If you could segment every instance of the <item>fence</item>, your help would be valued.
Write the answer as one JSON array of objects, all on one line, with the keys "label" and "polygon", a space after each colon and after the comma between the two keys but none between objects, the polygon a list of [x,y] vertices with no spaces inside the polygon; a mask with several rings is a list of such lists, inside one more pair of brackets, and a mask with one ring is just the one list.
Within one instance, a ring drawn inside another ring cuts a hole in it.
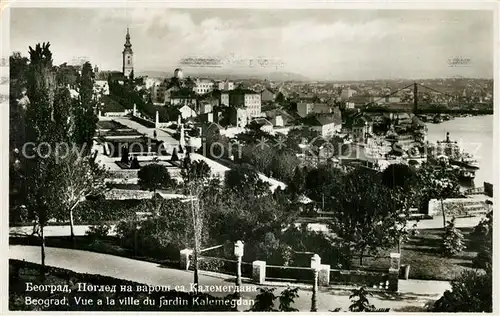
[{"label": "fence", "polygon": [[[235,260],[213,257],[203,256],[199,256],[199,268],[200,270],[230,274],[235,275],[237,270],[237,261]],[[241,268],[242,276],[250,278],[252,277],[252,263],[242,262]],[[194,264],[189,264],[189,270],[194,270]],[[192,254],[190,257],[190,262],[193,262]]]},{"label": "fence", "polygon": [[308,283],[312,281],[313,276],[313,272],[311,268],[307,267],[291,267],[277,266],[267,265],[266,268],[266,279],[274,281],[297,282],[304,282]]},{"label": "fence", "polygon": [[[321,258],[315,254],[311,259],[311,267],[304,267],[266,266],[266,261],[253,261],[250,267],[250,263],[242,263],[242,276],[251,276],[252,280],[259,284],[263,284],[267,281],[278,281],[293,282],[312,283],[315,274],[312,266],[317,268],[318,285],[323,286],[329,286],[333,284],[345,286],[362,286],[396,292],[398,291],[398,284],[400,268],[400,253],[391,253],[388,267],[384,270],[374,271],[348,270],[330,269],[330,265],[321,264]],[[235,260],[212,257],[199,256],[199,269],[203,270],[226,273],[234,275],[237,268],[237,261]],[[193,250],[185,249],[180,251],[180,267],[186,269],[193,269],[191,262],[192,262]]]}]

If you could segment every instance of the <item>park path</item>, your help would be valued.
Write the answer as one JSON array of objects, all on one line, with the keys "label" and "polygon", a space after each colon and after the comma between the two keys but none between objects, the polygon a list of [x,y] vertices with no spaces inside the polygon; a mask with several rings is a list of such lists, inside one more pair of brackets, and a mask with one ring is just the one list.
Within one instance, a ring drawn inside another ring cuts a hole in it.
[{"label": "park path", "polygon": [[[412,220],[407,222],[407,227],[412,227],[416,222],[417,224],[416,229],[443,229],[443,220],[441,215],[437,215],[430,219],[423,219],[419,221]],[[474,227],[486,216],[474,216],[476,217],[456,218],[455,223],[456,228],[467,228]],[[450,220],[452,218],[448,216],[446,220]]]},{"label": "park path", "polygon": [[[44,229],[44,235],[47,237],[66,236],[70,235],[70,225],[61,225],[59,226],[46,226]],[[22,236],[31,235],[33,231],[33,226],[16,226],[12,227],[9,227],[9,232],[10,236]],[[74,225],[74,232],[75,236],[84,236],[86,231],[89,229],[90,225]],[[111,229],[109,235],[113,236],[116,235],[115,228],[116,225],[110,225]]]},{"label": "park path", "polygon": [[154,138],[154,133],[156,130],[156,139],[162,141],[166,144],[171,145],[178,145],[179,141],[174,138],[168,133],[160,129],[150,128],[146,127],[143,125],[128,118],[120,117],[113,117],[113,120],[117,121],[117,122],[137,131],[142,134],[146,134],[149,138]]},{"label": "park path", "polygon": [[[110,255],[78,250],[46,247],[46,265],[72,270],[76,272],[98,274],[138,282],[150,285],[173,285],[183,286],[189,290],[193,279],[192,272],[164,267],[158,264]],[[435,300],[440,297],[445,289],[449,288],[449,282],[431,281],[399,280],[402,292],[398,295],[386,293],[374,293],[371,302],[378,308],[389,308],[393,311],[403,310],[412,307],[423,307],[427,302]],[[322,288],[318,294],[318,310],[326,312],[339,307],[346,311],[350,303],[349,297],[350,293],[344,290],[335,290],[328,288]],[[9,258],[28,261],[29,262],[40,263],[40,248],[32,246],[9,245]],[[202,271],[200,277],[200,285],[234,285],[234,277],[226,275]],[[311,292],[309,285],[301,285],[299,292],[299,297],[293,305],[301,311],[306,311],[310,310]],[[274,292],[278,294],[285,288],[286,284],[271,284],[278,289]],[[243,298],[251,299],[255,298],[256,292],[248,293],[243,293]],[[249,283],[249,279],[244,279],[243,283]],[[217,295],[224,295],[228,293],[221,293]]]}]

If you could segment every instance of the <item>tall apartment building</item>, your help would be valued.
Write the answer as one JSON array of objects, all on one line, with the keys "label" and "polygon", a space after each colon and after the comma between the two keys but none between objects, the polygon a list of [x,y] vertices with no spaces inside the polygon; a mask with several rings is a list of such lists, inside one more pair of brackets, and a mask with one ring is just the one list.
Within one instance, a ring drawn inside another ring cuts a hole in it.
[{"label": "tall apartment building", "polygon": [[229,91],[234,90],[234,83],[226,80],[224,81],[218,82],[217,87],[218,85],[218,90],[225,91]]},{"label": "tall apartment building", "polygon": [[332,111],[331,107],[327,104],[322,103],[304,102],[300,102],[298,103],[297,104],[297,112],[300,117],[305,117],[309,115],[310,114],[331,113]]}]

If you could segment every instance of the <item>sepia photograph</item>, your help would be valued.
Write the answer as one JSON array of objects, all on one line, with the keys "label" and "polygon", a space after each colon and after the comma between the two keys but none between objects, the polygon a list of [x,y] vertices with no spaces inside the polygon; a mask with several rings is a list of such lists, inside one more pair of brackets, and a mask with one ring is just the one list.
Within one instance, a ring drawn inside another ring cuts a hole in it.
[{"label": "sepia photograph", "polygon": [[115,7],[96,4],[32,5],[14,1],[2,9],[2,52],[1,101],[8,111],[8,172],[5,176],[5,231],[9,231],[5,292],[5,311],[266,312],[454,312],[493,313],[493,188],[498,182],[494,136],[494,85],[498,37],[497,4],[416,7],[385,4],[339,6],[313,3],[296,7],[290,4],[193,5],[185,6],[132,1],[115,2]]}]

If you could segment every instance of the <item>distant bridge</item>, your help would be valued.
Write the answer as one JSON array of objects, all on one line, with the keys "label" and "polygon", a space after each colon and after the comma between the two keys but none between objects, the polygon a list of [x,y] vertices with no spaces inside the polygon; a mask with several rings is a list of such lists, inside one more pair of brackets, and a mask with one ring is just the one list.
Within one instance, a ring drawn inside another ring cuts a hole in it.
[{"label": "distant bridge", "polygon": [[[486,104],[489,108],[484,108],[485,104],[480,104],[476,102],[461,102],[458,96],[443,92],[434,89],[415,82],[402,88],[392,92],[373,101],[365,104],[362,109],[366,112],[384,113],[403,112],[418,114],[465,114],[480,115],[493,114],[493,105]],[[450,100],[447,104],[432,104],[430,103],[424,104],[420,101],[419,94],[419,87],[433,92],[442,95]],[[404,103],[381,105],[378,102],[395,95],[408,88],[412,88],[413,92],[413,98],[412,102]],[[462,108],[459,106],[467,106],[467,108]]]}]

